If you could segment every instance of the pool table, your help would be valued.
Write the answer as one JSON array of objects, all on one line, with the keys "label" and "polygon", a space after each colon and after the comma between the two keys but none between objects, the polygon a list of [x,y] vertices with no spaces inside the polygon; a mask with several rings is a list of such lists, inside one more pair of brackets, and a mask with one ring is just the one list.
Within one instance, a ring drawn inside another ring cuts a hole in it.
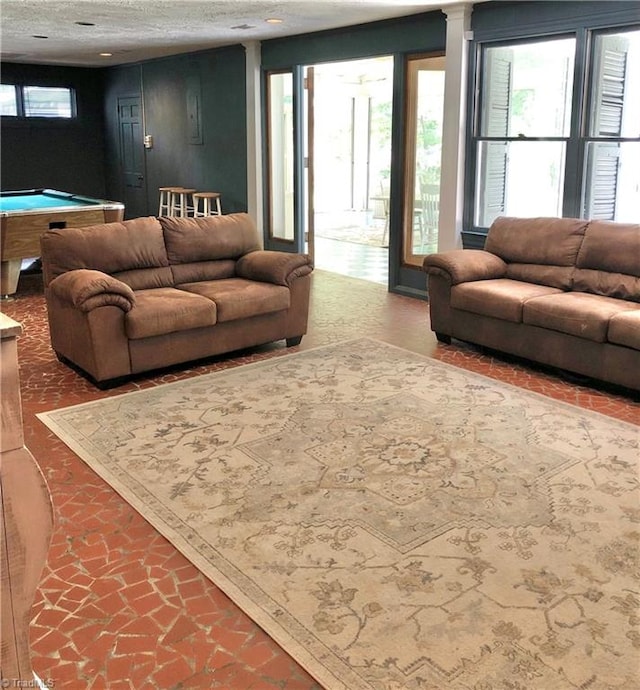
[{"label": "pool table", "polygon": [[49,189],[33,189],[17,191],[0,191],[0,295],[4,297],[16,293],[22,260],[40,257],[39,237],[45,231],[51,228],[80,227],[118,221],[124,218],[124,207],[122,203],[102,200]]}]

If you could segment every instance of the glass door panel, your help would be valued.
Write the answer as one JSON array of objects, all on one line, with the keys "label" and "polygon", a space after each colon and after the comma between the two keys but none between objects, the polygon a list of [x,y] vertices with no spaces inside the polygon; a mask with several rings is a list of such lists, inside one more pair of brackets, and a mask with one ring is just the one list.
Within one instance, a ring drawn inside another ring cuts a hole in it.
[{"label": "glass door panel", "polygon": [[412,57],[407,60],[407,104],[405,154],[405,190],[404,207],[403,260],[405,264],[421,267],[424,255],[437,251],[438,235],[440,183],[444,97],[445,59],[444,55]]},{"label": "glass door panel", "polygon": [[269,212],[268,227],[270,239],[294,243],[295,230],[294,213],[294,127],[293,100],[293,75],[290,71],[280,73],[269,73],[267,77],[268,150]]},{"label": "glass door panel", "polygon": [[308,101],[308,167],[306,172],[309,250],[314,252],[314,262],[317,268],[388,285],[389,245],[389,186],[391,162],[392,107],[394,60],[392,56],[379,57],[317,64],[307,68],[306,77]]}]

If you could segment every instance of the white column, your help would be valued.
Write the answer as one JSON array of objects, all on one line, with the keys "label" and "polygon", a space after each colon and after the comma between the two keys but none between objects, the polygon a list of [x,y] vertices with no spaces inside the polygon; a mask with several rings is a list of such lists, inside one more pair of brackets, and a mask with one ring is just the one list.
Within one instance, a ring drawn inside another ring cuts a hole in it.
[{"label": "white column", "polygon": [[467,4],[443,7],[447,23],[446,44],[444,111],[442,150],[438,251],[442,251],[462,247],[462,216],[464,197],[467,68],[468,42],[471,37],[470,24],[472,6]]},{"label": "white column", "polygon": [[246,91],[247,113],[247,190],[248,212],[255,222],[261,237],[263,232],[263,187],[262,164],[261,91],[261,54],[259,41],[251,41],[243,44],[246,56]]}]

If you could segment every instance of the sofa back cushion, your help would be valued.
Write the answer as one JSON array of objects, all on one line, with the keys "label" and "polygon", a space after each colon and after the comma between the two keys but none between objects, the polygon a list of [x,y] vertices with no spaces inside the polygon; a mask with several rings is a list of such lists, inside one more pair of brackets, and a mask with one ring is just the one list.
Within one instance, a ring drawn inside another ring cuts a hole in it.
[{"label": "sofa back cushion", "polygon": [[171,264],[179,264],[226,259],[237,259],[245,254],[262,248],[254,222],[246,212],[226,215],[196,218],[161,217],[158,219],[163,229],[168,259]]},{"label": "sofa back cushion", "polygon": [[[122,275],[134,271],[137,276],[135,288],[143,287],[143,269],[164,269],[164,280],[172,280],[161,227],[157,219],[152,217],[143,217],[122,222],[118,222],[78,228],[55,229],[46,231],[41,237],[41,252],[43,267],[43,276],[45,285],[62,273],[76,269],[89,269],[98,270],[111,275]],[[148,274],[153,285],[158,281],[157,271],[153,270]]]},{"label": "sofa back cushion", "polygon": [[500,257],[508,264],[506,274],[508,278],[564,289],[570,289],[576,258],[580,248],[588,221],[580,219],[543,217],[529,218],[499,217],[493,223],[489,230],[485,246],[486,250]]},{"label": "sofa back cushion", "polygon": [[191,283],[201,281],[207,281],[231,278],[235,276],[235,271],[236,261],[231,259],[223,259],[219,260],[196,262],[185,264],[175,264],[171,266],[175,285],[177,286],[183,283]]},{"label": "sofa back cushion", "polygon": [[568,290],[571,286],[574,272],[574,267],[564,266],[554,266],[534,264],[508,263],[505,273],[505,277],[516,280]]},{"label": "sofa back cushion", "polygon": [[577,258],[577,269],[574,275],[573,286],[574,290],[640,302],[640,224],[633,224],[596,220],[590,222]]},{"label": "sofa back cushion", "polygon": [[174,283],[171,267],[165,266],[157,268],[152,268],[136,269],[113,273],[114,277],[128,285],[134,290],[158,288],[163,287],[172,287]]},{"label": "sofa back cushion", "polygon": [[564,266],[574,266],[588,224],[587,220],[567,218],[553,218],[549,217],[527,218],[499,217],[493,223],[489,230],[485,246],[486,250],[499,256],[506,262],[513,263]]}]

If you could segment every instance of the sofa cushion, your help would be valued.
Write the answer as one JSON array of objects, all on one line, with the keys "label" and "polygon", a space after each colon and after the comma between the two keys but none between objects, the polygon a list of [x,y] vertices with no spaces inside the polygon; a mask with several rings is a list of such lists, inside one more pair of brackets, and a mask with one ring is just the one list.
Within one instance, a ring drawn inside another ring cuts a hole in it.
[{"label": "sofa cushion", "polygon": [[586,231],[583,243],[577,258],[573,289],[591,293],[640,302],[640,224],[628,224],[605,221],[591,221]]},{"label": "sofa cushion", "polygon": [[236,259],[247,253],[261,248],[258,233],[250,216],[245,213],[199,218],[163,217],[159,218],[163,231],[169,260],[171,264],[177,264],[224,259]]},{"label": "sofa cushion", "polygon": [[579,219],[542,217],[532,218],[498,217],[491,225],[485,245],[485,250],[497,255],[508,263],[514,263],[556,266],[574,266],[589,221]]},{"label": "sofa cushion", "polygon": [[169,266],[154,268],[135,269],[131,270],[114,272],[113,276],[129,286],[134,290],[148,289],[173,286],[174,282],[173,275]]},{"label": "sofa cushion", "polygon": [[506,279],[491,279],[459,284],[451,288],[451,306],[456,309],[480,314],[517,323],[523,322],[523,305],[530,299],[543,295],[553,295],[561,293],[560,289],[545,286]]},{"label": "sofa cushion", "polygon": [[174,264],[170,267],[176,285],[179,284],[228,278],[234,277],[236,270],[236,261],[232,259],[221,259],[223,260],[205,261],[182,264]]},{"label": "sofa cushion", "polygon": [[79,269],[87,269],[98,270],[108,274],[114,274],[137,269],[157,268],[169,265],[161,226],[156,218],[144,217],[125,221],[78,228],[71,228],[48,230],[41,237],[45,285],[58,275],[70,270]]},{"label": "sofa cushion", "polygon": [[621,300],[580,292],[570,292],[561,294],[542,296],[530,300],[524,305],[523,318],[524,323],[573,335],[597,342],[606,342],[609,323],[612,317],[627,310],[637,309],[637,305]]},{"label": "sofa cushion", "polygon": [[135,305],[125,316],[125,329],[127,336],[131,339],[138,339],[196,328],[215,325],[216,321],[216,304],[203,297],[173,288],[159,288],[135,291]]},{"label": "sofa cushion", "polygon": [[176,286],[182,290],[204,296],[216,304],[218,322],[231,321],[287,309],[290,305],[290,293],[287,287],[238,278],[183,284]]},{"label": "sofa cushion", "polygon": [[640,224],[627,224],[615,222],[597,220],[589,223],[576,263],[577,268],[592,269],[640,277]]},{"label": "sofa cushion", "polygon": [[509,263],[506,267],[505,275],[510,279],[539,284],[566,290],[571,288],[575,267],[514,263]]},{"label": "sofa cushion", "polygon": [[607,336],[608,342],[621,345],[640,350],[640,309],[639,309],[619,313],[613,316],[610,321]]},{"label": "sofa cushion", "polygon": [[640,303],[640,278],[625,274],[587,269],[575,269],[571,288],[575,291],[584,292],[632,301]]}]

